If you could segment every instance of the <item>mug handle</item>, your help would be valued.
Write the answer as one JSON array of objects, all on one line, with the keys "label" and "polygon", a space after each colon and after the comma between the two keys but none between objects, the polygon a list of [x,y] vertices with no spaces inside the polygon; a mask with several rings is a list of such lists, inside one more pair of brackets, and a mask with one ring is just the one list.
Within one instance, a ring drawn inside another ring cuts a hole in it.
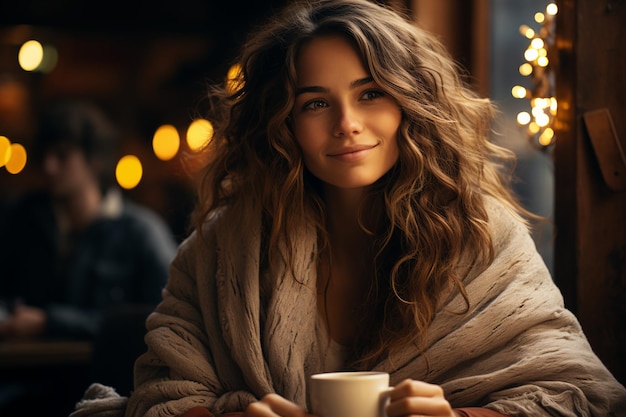
[{"label": "mug handle", "polygon": [[379,415],[381,417],[386,417],[385,407],[389,404],[389,396],[390,392],[395,388],[393,386],[389,386],[380,391],[379,396],[379,406],[380,404]]}]

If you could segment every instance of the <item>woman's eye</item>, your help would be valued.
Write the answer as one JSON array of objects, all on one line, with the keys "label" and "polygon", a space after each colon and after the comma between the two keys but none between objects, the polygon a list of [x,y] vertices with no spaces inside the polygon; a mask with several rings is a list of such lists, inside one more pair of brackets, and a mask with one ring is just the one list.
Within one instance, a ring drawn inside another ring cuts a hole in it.
[{"label": "woman's eye", "polygon": [[327,107],[327,103],[322,100],[314,100],[307,102],[303,107],[304,110],[315,110]]},{"label": "woman's eye", "polygon": [[382,97],[386,94],[384,92],[377,90],[367,90],[362,96],[363,99],[368,100],[372,100],[381,97]]}]

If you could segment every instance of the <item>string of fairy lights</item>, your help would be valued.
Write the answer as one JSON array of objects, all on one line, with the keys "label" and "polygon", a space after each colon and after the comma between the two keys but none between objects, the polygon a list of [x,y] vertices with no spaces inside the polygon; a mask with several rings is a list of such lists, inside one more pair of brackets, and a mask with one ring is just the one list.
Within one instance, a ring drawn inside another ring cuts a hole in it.
[{"label": "string of fairy lights", "polygon": [[557,101],[555,97],[554,75],[553,66],[551,62],[550,55],[555,39],[555,17],[558,11],[556,3],[549,3],[544,12],[537,12],[534,17],[535,21],[542,26],[537,32],[527,25],[522,25],[519,32],[530,41],[524,53],[524,62],[519,68],[519,74],[529,78],[531,86],[527,88],[516,84],[512,89],[512,94],[515,98],[529,100],[530,110],[517,113],[517,124],[525,128],[526,137],[533,145],[543,150],[550,148],[555,142],[555,136],[553,126],[557,111]]}]

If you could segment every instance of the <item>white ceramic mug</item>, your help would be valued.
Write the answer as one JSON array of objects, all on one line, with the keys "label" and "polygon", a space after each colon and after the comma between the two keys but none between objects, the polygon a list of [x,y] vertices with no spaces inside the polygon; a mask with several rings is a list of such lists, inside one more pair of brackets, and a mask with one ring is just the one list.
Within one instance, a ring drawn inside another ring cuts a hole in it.
[{"label": "white ceramic mug", "polygon": [[310,379],[309,391],[312,413],[320,417],[382,417],[386,415],[384,409],[388,399],[389,385],[389,374],[385,372],[366,372],[332,372],[312,375]]}]

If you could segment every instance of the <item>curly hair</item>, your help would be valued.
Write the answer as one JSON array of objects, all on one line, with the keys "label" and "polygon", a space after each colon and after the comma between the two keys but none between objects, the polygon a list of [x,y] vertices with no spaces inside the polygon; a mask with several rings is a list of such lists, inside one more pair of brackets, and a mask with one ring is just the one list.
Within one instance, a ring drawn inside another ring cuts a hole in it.
[{"label": "curly hair", "polygon": [[[477,96],[461,77],[462,71],[434,36],[419,28],[394,10],[365,0],[323,0],[293,4],[252,34],[244,45],[238,61],[242,68],[233,93],[226,84],[210,88],[211,118],[216,133],[207,147],[208,162],[198,185],[198,200],[193,222],[197,228],[219,207],[253,201],[263,209],[265,243],[263,256],[270,266],[281,240],[289,248],[296,237],[289,232],[304,219],[317,227],[321,247],[328,243],[325,225],[325,203],[317,179],[307,171],[290,125],[296,85],[295,63],[301,46],[317,36],[342,35],[354,44],[366,67],[379,87],[396,100],[403,113],[397,139],[400,156],[393,169],[369,188],[365,210],[379,214],[377,224],[369,224],[363,219],[365,211],[358,216],[364,229],[372,236],[375,277],[363,310],[363,328],[353,347],[354,368],[365,368],[408,343],[418,344],[436,313],[442,294],[456,286],[468,302],[461,280],[462,272],[474,265],[487,265],[493,257],[493,246],[488,229],[484,198],[491,195],[521,218],[526,213],[513,196],[503,166],[514,159],[514,154],[490,141],[491,123],[496,110],[490,101]],[[292,254],[286,253],[286,266]]]}]

